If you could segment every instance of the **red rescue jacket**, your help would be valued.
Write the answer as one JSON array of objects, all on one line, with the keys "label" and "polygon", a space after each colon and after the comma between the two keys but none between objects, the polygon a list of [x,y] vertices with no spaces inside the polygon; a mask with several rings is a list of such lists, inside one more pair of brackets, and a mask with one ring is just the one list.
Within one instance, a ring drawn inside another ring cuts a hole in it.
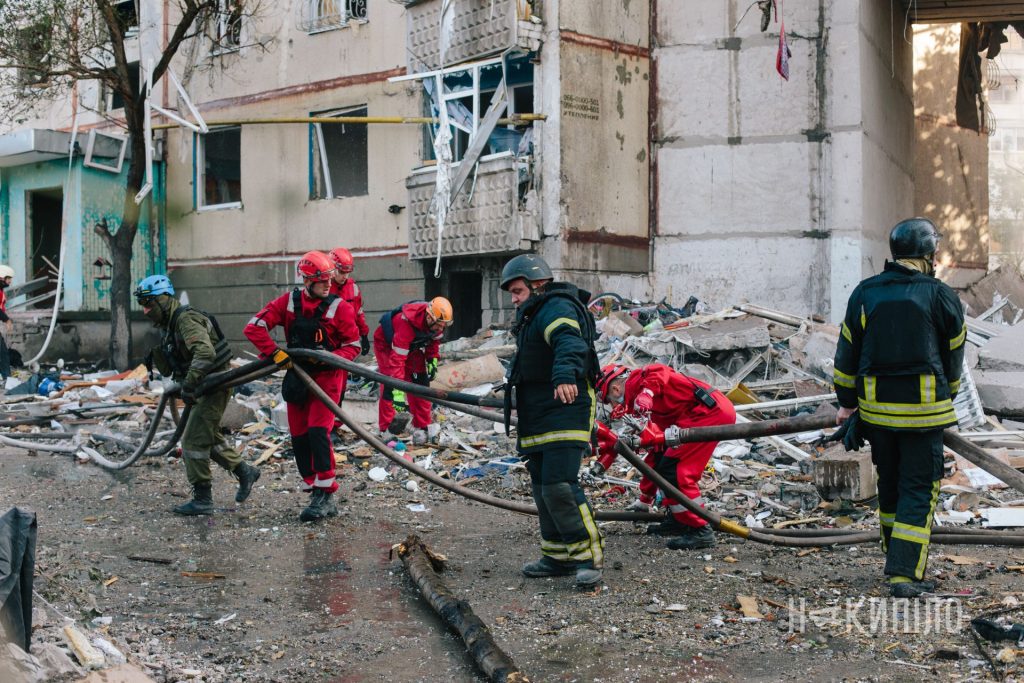
[{"label": "red rescue jacket", "polygon": [[[270,336],[270,330],[283,325],[287,337],[295,317],[292,292],[288,292],[266,304],[248,323],[244,329],[244,334],[259,351],[262,359],[271,356],[280,345]],[[334,347],[333,353],[341,357],[351,360],[360,354],[359,334],[355,321],[355,314],[350,305],[341,298],[336,298],[324,313],[322,325],[327,335],[329,344]],[[310,317],[320,304],[322,300],[313,298],[303,289],[300,299],[303,317]]]},{"label": "red rescue jacket", "polygon": [[385,346],[390,346],[395,358],[391,369],[395,378],[403,378],[406,360],[411,352],[421,352],[426,362],[439,357],[439,349],[440,341],[443,337],[443,330],[437,333],[431,332],[426,321],[427,302],[411,302],[403,305],[385,314],[374,334],[375,343],[378,339]]},{"label": "red rescue jacket", "polygon": [[[721,393],[702,381],[682,374],[663,364],[651,364],[641,369],[632,371],[625,384],[624,403],[629,412],[633,413],[633,404],[640,392],[648,388],[653,394],[653,407],[650,419],[663,430],[673,425],[684,427],[722,425],[735,423],[735,410],[731,402]],[[694,395],[694,386],[702,387],[711,393],[717,404],[715,408],[709,408]]]},{"label": "red rescue jacket", "polygon": [[355,314],[355,321],[361,336],[367,336],[369,333],[369,329],[365,319],[365,314],[363,308],[363,300],[360,288],[350,276],[341,286],[332,281],[330,293],[335,294],[350,304]]}]

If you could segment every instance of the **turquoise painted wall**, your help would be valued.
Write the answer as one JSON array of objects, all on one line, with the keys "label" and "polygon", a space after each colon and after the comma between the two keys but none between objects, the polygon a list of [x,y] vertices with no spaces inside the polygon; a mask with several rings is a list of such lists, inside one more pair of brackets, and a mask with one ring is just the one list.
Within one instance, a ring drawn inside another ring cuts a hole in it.
[{"label": "turquoise painted wall", "polygon": [[[104,242],[94,231],[94,226],[104,218],[115,233],[120,223],[124,198],[125,177],[82,166],[81,158],[75,158],[69,175],[66,159],[0,169],[0,255],[23,278],[29,263],[26,196],[29,191],[63,187],[64,209],[68,224],[65,266],[65,287],[63,309],[70,311],[109,311],[109,280],[101,277],[110,275],[110,267],[99,268],[93,265],[100,256],[110,262],[110,254]],[[143,203],[139,229],[135,240],[132,267],[132,280],[166,270],[166,234],[161,211],[151,211],[154,200],[159,208],[164,198],[163,168],[156,165],[156,190]]]}]

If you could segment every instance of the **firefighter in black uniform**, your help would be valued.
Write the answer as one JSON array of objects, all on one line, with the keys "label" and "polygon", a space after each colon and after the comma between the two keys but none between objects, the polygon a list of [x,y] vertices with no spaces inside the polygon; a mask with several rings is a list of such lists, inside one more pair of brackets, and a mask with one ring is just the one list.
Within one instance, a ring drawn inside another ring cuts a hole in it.
[{"label": "firefighter in black uniform", "polygon": [[518,311],[516,324],[517,352],[511,366],[506,394],[506,429],[513,386],[518,417],[517,447],[531,476],[532,494],[539,512],[542,558],[523,566],[522,571],[528,577],[574,575],[577,587],[596,586],[602,579],[603,540],[590,506],[577,479],[584,452],[589,448],[590,435],[594,424],[596,401],[593,387],[599,367],[594,345],[596,335],[593,318],[586,307],[589,294],[568,283],[555,283],[549,266],[536,255],[517,255],[502,270],[500,287],[509,292]]},{"label": "firefighter in black uniform", "polygon": [[890,232],[890,249],[894,261],[887,261],[883,272],[861,282],[850,297],[835,357],[834,382],[840,407],[837,421],[852,420],[851,429],[858,430],[871,443],[872,459],[878,474],[878,498],[882,548],[886,555],[885,570],[893,597],[917,597],[934,589],[934,584],[924,579],[934,509],[943,472],[942,430],[957,423],[952,401],[958,391],[962,368],[966,328],[960,300],[950,287],[934,277],[934,258],[940,235],[929,219],[914,218],[900,222]]}]

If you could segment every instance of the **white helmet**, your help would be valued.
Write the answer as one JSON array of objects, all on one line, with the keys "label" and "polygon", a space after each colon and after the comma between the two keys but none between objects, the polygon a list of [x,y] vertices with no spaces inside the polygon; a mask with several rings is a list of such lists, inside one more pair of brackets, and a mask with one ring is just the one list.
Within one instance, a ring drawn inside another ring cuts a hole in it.
[{"label": "white helmet", "polygon": [[0,264],[0,279],[8,277],[15,278],[15,272],[10,266],[6,265]]}]

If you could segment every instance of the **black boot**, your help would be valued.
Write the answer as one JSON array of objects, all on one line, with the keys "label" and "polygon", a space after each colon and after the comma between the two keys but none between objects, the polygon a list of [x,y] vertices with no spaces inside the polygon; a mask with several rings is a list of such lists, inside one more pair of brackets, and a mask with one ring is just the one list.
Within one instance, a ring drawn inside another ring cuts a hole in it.
[{"label": "black boot", "polygon": [[689,531],[668,541],[667,547],[674,550],[690,550],[708,548],[715,546],[716,542],[714,533],[709,524],[698,528],[688,527]]},{"label": "black boot", "polygon": [[193,499],[189,502],[173,508],[174,513],[187,516],[208,515],[212,514],[214,510],[212,499],[212,485],[208,483],[206,484],[198,484],[193,487]]},{"label": "black boot", "polygon": [[333,498],[333,494],[329,492],[325,492],[322,496],[322,509],[325,517],[333,517],[338,516],[339,512],[338,511],[337,505]]},{"label": "black boot", "polygon": [[254,485],[262,475],[260,469],[242,461],[233,472],[239,483],[235,498],[236,502],[241,503],[245,501],[249,496]]},{"label": "black boot", "polygon": [[679,523],[670,513],[665,519],[660,522],[654,523],[647,526],[646,531],[647,535],[670,536],[678,536],[687,532],[691,528]]},{"label": "black boot", "polygon": [[309,505],[300,513],[299,519],[303,522],[316,521],[325,517],[327,513],[324,507],[326,501],[325,496],[329,495],[321,488],[314,488],[311,494]]}]

